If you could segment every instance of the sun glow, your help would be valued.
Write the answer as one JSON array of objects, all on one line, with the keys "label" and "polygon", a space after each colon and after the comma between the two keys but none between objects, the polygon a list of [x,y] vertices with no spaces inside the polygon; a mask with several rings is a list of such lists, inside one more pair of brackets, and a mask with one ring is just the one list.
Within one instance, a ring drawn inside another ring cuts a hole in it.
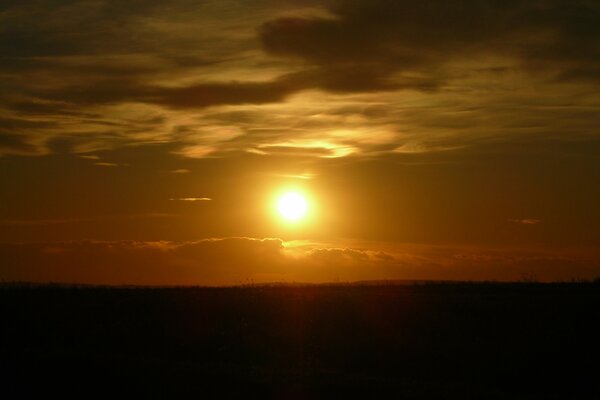
[{"label": "sun glow", "polygon": [[302,194],[296,191],[289,191],[280,196],[277,202],[277,210],[281,217],[290,222],[296,222],[302,220],[307,214],[309,207],[307,200]]}]

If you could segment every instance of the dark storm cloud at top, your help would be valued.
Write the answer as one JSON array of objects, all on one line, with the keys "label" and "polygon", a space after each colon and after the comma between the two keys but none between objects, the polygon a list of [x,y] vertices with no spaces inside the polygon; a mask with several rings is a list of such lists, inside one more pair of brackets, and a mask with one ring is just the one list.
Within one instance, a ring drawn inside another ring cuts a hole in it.
[{"label": "dark storm cloud at top", "polygon": [[[41,154],[53,151],[49,143],[62,136],[77,144],[71,151],[82,152],[114,148],[127,143],[170,142],[205,148],[199,154],[226,150],[279,149],[288,146],[321,147],[315,154],[339,149],[335,155],[398,149],[398,153],[461,147],[471,142],[460,128],[452,138],[445,132],[458,125],[484,131],[498,121],[505,121],[506,102],[516,105],[512,117],[523,125],[547,127],[566,115],[543,113],[534,118],[519,109],[548,100],[547,92],[556,96],[555,106],[569,102],[570,112],[584,113],[574,134],[589,136],[598,100],[589,90],[599,82],[600,4],[586,0],[418,2],[400,1],[271,2],[203,1],[147,2],[41,0],[28,2],[4,1],[0,10],[0,152],[22,154]],[[388,136],[373,145],[360,138],[331,136],[328,131],[343,124],[338,120],[291,133],[287,120],[275,127],[268,116],[276,112],[296,120],[308,120],[292,100],[293,95],[321,90],[327,116],[355,116],[364,120],[357,136]],[[223,121],[205,118],[203,109],[227,106],[279,105],[287,110],[252,108],[254,124],[238,126],[243,136],[232,142],[201,131],[225,129]],[[419,92],[431,101],[431,112],[426,120],[416,112],[406,117],[402,112]],[[267,128],[275,130],[270,136],[255,140],[247,133]],[[187,111],[196,117],[194,122],[181,122],[180,114]],[[459,121],[454,113],[480,108]],[[358,112],[346,113],[349,94]],[[376,117],[369,110],[378,103],[382,109]],[[181,138],[180,130],[200,133]],[[315,144],[318,134],[327,144]],[[418,144],[410,132],[418,132]],[[446,99],[452,93],[454,106]],[[372,126],[378,132],[363,132]],[[432,118],[440,119],[432,129]],[[483,130],[477,124],[488,121]]]},{"label": "dark storm cloud at top", "polygon": [[525,67],[549,69],[558,78],[589,78],[597,81],[600,77],[598,66],[600,59],[600,5],[593,1],[518,1],[470,0],[454,2],[440,1],[396,1],[376,0],[372,1],[351,0],[334,3],[330,8],[332,18],[305,18],[297,17],[281,18],[265,23],[261,29],[261,38],[268,52],[284,56],[296,56],[320,68],[325,75],[330,71],[347,72],[349,86],[359,77],[377,87],[394,72],[411,71],[420,72],[436,81],[436,68],[450,60],[471,57],[480,54],[513,56],[522,61]]}]

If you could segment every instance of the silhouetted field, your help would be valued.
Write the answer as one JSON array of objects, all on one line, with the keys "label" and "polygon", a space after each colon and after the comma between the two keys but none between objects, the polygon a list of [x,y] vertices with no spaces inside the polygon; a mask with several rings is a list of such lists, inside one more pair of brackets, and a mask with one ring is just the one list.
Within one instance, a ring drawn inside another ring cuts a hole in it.
[{"label": "silhouetted field", "polygon": [[396,398],[417,399],[600,399],[600,284],[556,284],[451,284],[447,283],[379,286],[290,286],[218,288],[79,288],[8,286],[0,288],[0,324],[1,394],[22,397],[28,393],[41,392],[80,397],[129,395],[171,398],[190,394],[195,395],[282,398],[341,398],[347,396],[370,398],[384,391]]}]

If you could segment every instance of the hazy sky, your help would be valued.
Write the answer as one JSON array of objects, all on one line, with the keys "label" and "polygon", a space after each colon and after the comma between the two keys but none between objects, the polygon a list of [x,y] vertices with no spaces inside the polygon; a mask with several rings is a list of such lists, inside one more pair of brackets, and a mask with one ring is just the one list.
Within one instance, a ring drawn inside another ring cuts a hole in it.
[{"label": "hazy sky", "polygon": [[[519,279],[562,280],[600,277],[600,3],[596,0],[331,1],[137,0],[0,0],[0,279],[100,283],[182,284],[228,284],[252,281],[342,281],[366,279]],[[292,188],[305,192],[311,206],[306,219],[296,223],[284,222],[273,209],[278,194]]]}]

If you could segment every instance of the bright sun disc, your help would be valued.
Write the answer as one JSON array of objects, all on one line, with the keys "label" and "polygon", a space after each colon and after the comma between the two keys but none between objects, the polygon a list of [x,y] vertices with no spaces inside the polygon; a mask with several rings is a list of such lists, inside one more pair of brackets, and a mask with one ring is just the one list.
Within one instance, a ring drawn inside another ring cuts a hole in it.
[{"label": "bright sun disc", "polygon": [[303,218],[306,214],[308,210],[308,204],[305,198],[300,194],[296,192],[287,192],[280,197],[277,203],[277,209],[281,216],[285,219],[289,221],[297,221]]}]

